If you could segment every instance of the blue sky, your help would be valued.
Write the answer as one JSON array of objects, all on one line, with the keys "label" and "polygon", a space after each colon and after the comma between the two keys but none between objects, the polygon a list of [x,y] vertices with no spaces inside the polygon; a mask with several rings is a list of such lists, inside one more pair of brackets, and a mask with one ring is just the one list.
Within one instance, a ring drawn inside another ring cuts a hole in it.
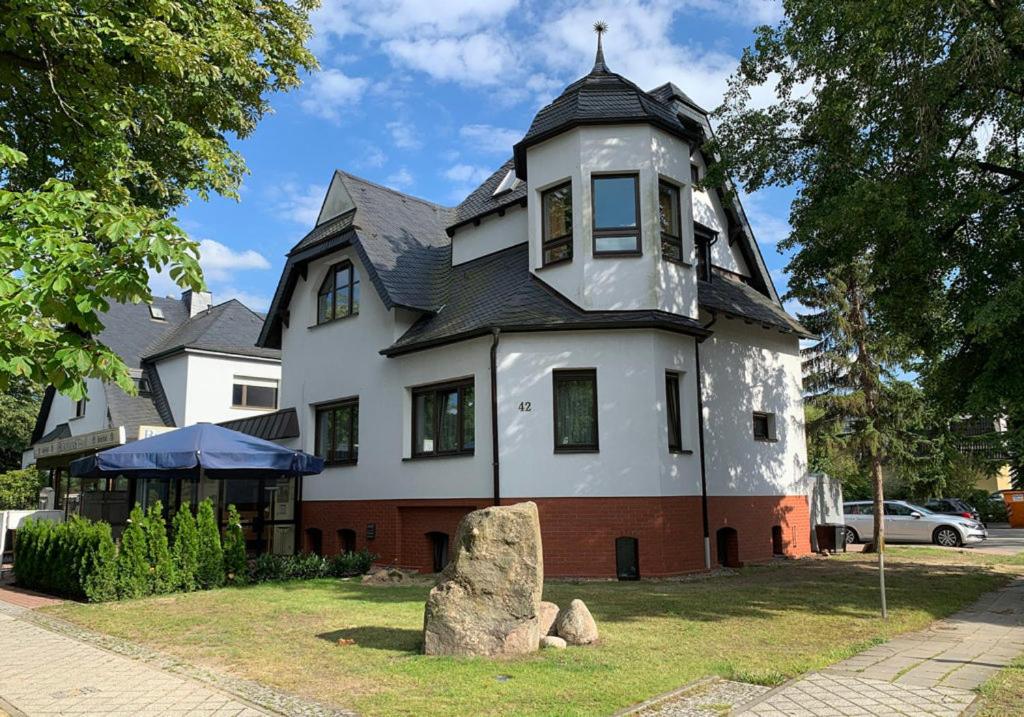
[{"label": "blue sky", "polygon": [[[539,108],[559,94],[565,85],[589,71],[595,49],[594,20],[605,20],[610,28],[604,42],[608,67],[648,89],[671,80],[709,110],[718,104],[756,25],[779,20],[780,6],[770,0],[640,0],[612,2],[531,2],[527,0],[326,0],[313,18],[315,33],[311,46],[322,66],[298,90],[271,98],[275,113],[265,118],[252,136],[236,143],[250,167],[238,201],[224,199],[196,200],[178,212],[182,225],[202,246],[202,262],[216,301],[236,297],[259,311],[268,308],[287,250],[311,228],[333,170],[337,167],[405,192],[453,206],[506,159]],[[784,259],[775,244],[786,235],[791,190],[766,190],[743,200],[778,289],[785,291]],[[152,282],[158,294],[177,294],[177,290],[161,275]],[[754,101],[767,102],[771,92],[766,89]]]}]

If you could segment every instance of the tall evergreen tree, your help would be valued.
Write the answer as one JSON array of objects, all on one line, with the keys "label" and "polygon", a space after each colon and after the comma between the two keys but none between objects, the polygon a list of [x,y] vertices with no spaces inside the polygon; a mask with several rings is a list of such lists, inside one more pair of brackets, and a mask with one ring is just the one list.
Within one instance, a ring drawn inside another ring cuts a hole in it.
[{"label": "tall evergreen tree", "polygon": [[198,587],[202,589],[209,589],[222,586],[225,578],[224,569],[224,557],[218,525],[212,500],[208,498],[200,502],[197,517],[198,541],[198,562],[196,575]]},{"label": "tall evergreen tree", "polygon": [[150,586],[150,567],[147,558],[147,542],[145,528],[145,516],[141,507],[137,502],[130,513],[129,519],[122,533],[116,563],[116,576],[118,598],[129,599],[142,597],[148,594]]},{"label": "tall evergreen tree", "polygon": [[188,501],[183,501],[172,521],[173,544],[172,553],[175,575],[179,589],[188,592],[196,590],[198,586],[197,577],[199,562],[199,535],[196,520]]},{"label": "tall evergreen tree", "polygon": [[244,584],[248,577],[248,567],[245,541],[240,516],[234,504],[229,504],[228,509],[227,524],[225,528],[224,545],[224,564],[226,582],[234,584]]},{"label": "tall evergreen tree", "polygon": [[149,586],[151,594],[161,594],[172,592],[176,586],[176,580],[174,574],[174,568],[169,548],[166,523],[163,516],[163,505],[158,499],[154,504],[150,505],[147,511],[145,523],[147,561],[150,567]]}]

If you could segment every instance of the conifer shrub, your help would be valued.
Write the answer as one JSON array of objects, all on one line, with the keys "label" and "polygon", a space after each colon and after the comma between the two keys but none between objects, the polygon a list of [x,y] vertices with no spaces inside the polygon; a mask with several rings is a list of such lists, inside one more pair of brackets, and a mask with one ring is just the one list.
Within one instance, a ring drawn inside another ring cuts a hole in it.
[{"label": "conifer shrub", "polygon": [[196,519],[192,512],[190,504],[186,501],[182,503],[172,521],[173,544],[172,553],[177,589],[188,592],[196,590],[198,586],[197,577],[199,561],[199,537]]},{"label": "conifer shrub", "polygon": [[199,551],[198,555],[197,580],[200,589],[209,589],[222,586],[224,582],[224,556],[218,527],[212,500],[208,498],[200,503],[197,518],[198,540]]},{"label": "conifer shrub", "polygon": [[169,548],[166,523],[163,514],[163,507],[161,501],[157,500],[154,504],[150,505],[146,513],[144,527],[146,538],[146,556],[149,567],[149,575],[148,594],[165,594],[175,591],[177,586],[174,571],[174,567]]},{"label": "conifer shrub", "polygon": [[147,540],[145,528],[146,518],[140,506],[137,502],[130,514],[128,522],[122,534],[116,562],[117,566],[116,584],[118,599],[129,599],[142,597],[148,594],[151,586],[150,565],[147,559]]},{"label": "conifer shrub", "polygon": [[116,597],[115,582],[115,547],[108,525],[73,517],[67,523],[27,520],[18,528],[14,570],[18,584],[27,588],[77,599],[96,601],[110,600]]},{"label": "conifer shrub", "polygon": [[243,584],[248,582],[248,569],[245,540],[241,524],[241,519],[235,505],[229,503],[227,521],[224,538],[224,563],[225,579],[228,584]]}]

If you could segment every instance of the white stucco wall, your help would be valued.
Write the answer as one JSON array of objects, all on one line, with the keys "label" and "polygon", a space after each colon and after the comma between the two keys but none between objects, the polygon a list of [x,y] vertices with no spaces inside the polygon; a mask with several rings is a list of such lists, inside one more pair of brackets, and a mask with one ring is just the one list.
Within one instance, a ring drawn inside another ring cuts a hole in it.
[{"label": "white stucco wall", "polygon": [[187,426],[186,417],[188,374],[188,357],[182,353],[162,359],[157,365],[157,372],[171,411],[176,426]]},{"label": "white stucco wall", "polygon": [[[719,238],[711,247],[711,261],[713,265],[744,276],[751,276],[750,270],[737,244],[730,245],[725,228],[727,224],[724,211],[717,194],[702,189],[693,191],[692,200],[693,219],[719,232]],[[707,168],[700,152],[694,152],[691,162],[698,166],[702,178]]]},{"label": "white stucco wall", "polygon": [[[313,452],[315,445],[315,404],[359,396],[359,459],[356,465],[328,467],[321,475],[304,479],[303,500],[426,498],[485,498],[491,494],[491,448],[490,439],[489,362],[490,339],[484,338],[390,359],[378,354],[409,326],[413,316],[407,312],[388,312],[354,252],[346,249],[310,265],[306,280],[298,280],[290,305],[291,322],[282,332],[283,368],[281,407],[296,406],[301,428],[301,448]],[[473,376],[476,396],[475,417],[476,449],[472,456],[411,459],[411,387]],[[327,269],[343,258],[351,259],[361,279],[361,305],[359,315],[319,326],[315,325],[315,295]]]},{"label": "white stucco wall", "polygon": [[[801,494],[805,492],[806,452],[801,384],[802,378],[798,338],[720,317],[713,327],[714,334],[701,345],[704,388],[708,490],[710,495],[762,495]],[[763,442],[753,440],[752,415],[754,411],[774,413],[777,441]]]},{"label": "white stucco wall", "polygon": [[507,210],[504,216],[494,214],[483,218],[479,226],[467,225],[458,229],[452,239],[452,264],[458,265],[527,241],[528,223],[528,211],[517,206]]},{"label": "white stucco wall", "polygon": [[[190,352],[186,354],[187,362],[187,391],[185,395],[184,421],[177,425],[189,425],[199,422],[214,423],[268,413],[271,409],[244,409],[232,407],[232,391],[234,382],[246,383],[245,378],[257,379],[253,383],[268,385],[275,380],[279,382],[281,373],[280,364],[274,361],[210,355]],[[163,377],[162,365],[158,369]]]},{"label": "white stucco wall", "polygon": [[75,419],[75,411],[76,401],[59,393],[54,396],[44,429],[44,435],[52,430],[61,423],[67,423],[72,435],[76,436],[105,429],[109,427],[107,404],[102,382],[97,379],[86,379],[87,399],[85,414],[81,417]]},{"label": "white stucco wall", "polygon": [[[549,332],[502,335],[499,349],[498,376],[498,408],[502,494],[509,497],[700,495],[700,479],[692,338],[648,330],[610,332]],[[553,370],[565,368],[596,368],[597,375],[599,453],[554,453]],[[681,372],[683,443],[693,454],[671,454],[668,450],[665,381],[666,370]],[[519,405],[529,401],[531,411],[521,411]]]},{"label": "white stucco wall", "polygon": [[[690,189],[689,145],[648,125],[582,127],[564,133],[527,150],[531,268],[540,278],[585,309],[658,309],[693,316],[698,312],[693,267],[662,261],[657,203],[659,177],[668,180],[680,187],[684,256],[692,262],[693,252]],[[594,173],[639,172],[641,256],[617,257],[593,257],[591,179]],[[571,179],[573,195],[573,261],[547,267],[542,266],[542,227],[541,192]]]}]

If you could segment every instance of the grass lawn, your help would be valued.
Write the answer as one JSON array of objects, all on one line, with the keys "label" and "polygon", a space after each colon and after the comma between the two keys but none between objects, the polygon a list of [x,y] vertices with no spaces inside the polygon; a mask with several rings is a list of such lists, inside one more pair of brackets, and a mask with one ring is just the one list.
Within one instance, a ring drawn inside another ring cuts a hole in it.
[{"label": "grass lawn", "polygon": [[[602,640],[597,646],[539,653],[531,657],[502,661],[425,657],[419,654],[425,587],[366,587],[359,582],[328,579],[238,588],[102,605],[63,604],[46,611],[102,632],[142,642],[185,659],[370,715],[415,714],[475,715],[486,714],[602,715],[709,674],[769,684],[824,666],[901,632],[917,629],[964,606],[1007,580],[1010,569],[977,564],[971,555],[935,550],[921,556],[895,549],[887,560],[890,618],[886,623],[877,617],[876,577],[870,556],[848,555],[838,559],[797,561],[743,569],[738,574],[688,582],[548,582],[544,597],[563,606],[576,596],[585,600],[598,622]],[[355,639],[356,645],[338,646],[341,637]]]},{"label": "grass lawn", "polygon": [[981,698],[978,709],[974,717],[1011,717],[1024,715],[1024,659],[1019,659],[1008,668],[1002,671],[982,686],[980,690]]}]

